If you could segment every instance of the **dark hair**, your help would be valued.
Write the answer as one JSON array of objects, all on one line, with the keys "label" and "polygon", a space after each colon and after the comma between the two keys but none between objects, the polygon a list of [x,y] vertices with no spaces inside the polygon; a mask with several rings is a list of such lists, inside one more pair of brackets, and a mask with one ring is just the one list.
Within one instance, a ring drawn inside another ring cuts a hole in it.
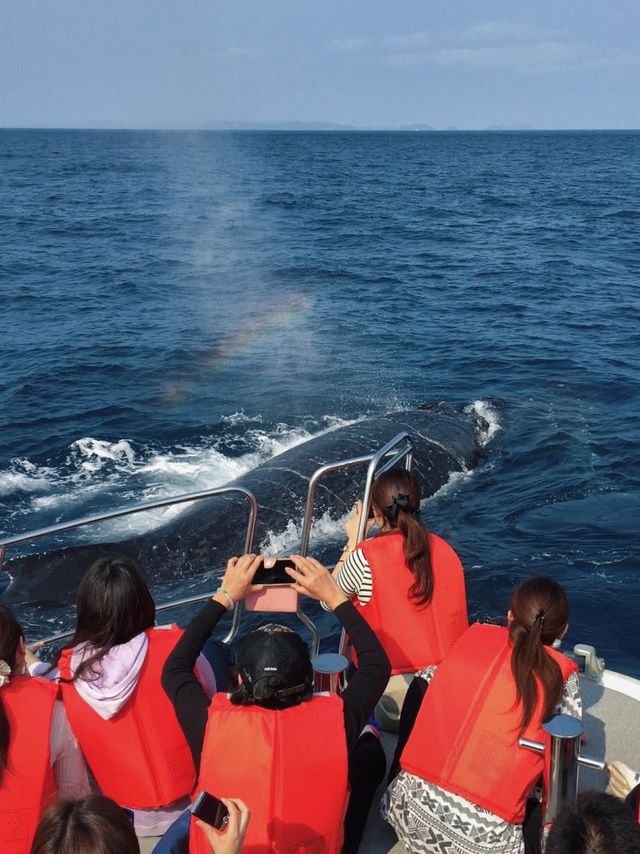
[{"label": "dark hair", "polygon": [[512,619],[508,629],[512,645],[511,666],[516,685],[516,703],[522,702],[522,713],[520,727],[521,734],[531,721],[538,703],[538,679],[541,683],[543,694],[543,718],[552,715],[562,696],[563,678],[559,665],[545,649],[545,645],[550,645],[561,636],[568,623],[569,605],[565,590],[556,582],[547,576],[537,576],[521,583],[514,592],[511,604]]},{"label": "dark hair", "polygon": [[399,529],[403,538],[403,550],[406,562],[415,580],[409,590],[409,596],[420,606],[428,604],[432,597],[434,584],[429,545],[428,532],[418,519],[420,509],[421,491],[419,482],[411,472],[405,469],[392,469],[383,473],[375,480],[372,491],[372,502],[393,528]]},{"label": "dark hair", "polygon": [[585,792],[578,795],[575,805],[566,803],[553,824],[547,840],[545,854],[640,854],[640,829],[632,812],[626,804],[610,794],[595,792]]},{"label": "dark hair", "polygon": [[139,854],[140,849],[132,822],[127,813],[112,800],[102,795],[94,794],[77,800],[69,799],[55,801],[41,817],[32,845],[30,854]]},{"label": "dark hair", "polygon": [[283,626],[268,624],[250,633],[241,648],[235,675],[243,678],[231,693],[230,700],[234,705],[256,705],[271,709],[285,709],[298,705],[313,695],[313,672],[307,645],[297,633]]},{"label": "dark hair", "polygon": [[95,676],[96,672],[93,666],[115,646],[127,642],[136,635],[153,626],[155,621],[155,604],[147,586],[134,562],[126,557],[106,557],[96,561],[82,578],[77,592],[77,616],[76,629],[70,646],[87,643],[93,647],[93,653],[81,662],[75,673],[73,682],[89,671]]},{"label": "dark hair", "polygon": [[[0,657],[13,671],[16,664],[16,657],[20,642],[23,637],[23,629],[11,611],[7,606],[0,604]],[[0,687],[0,785],[7,767],[7,763],[10,738],[9,722],[2,701],[2,691]]]}]

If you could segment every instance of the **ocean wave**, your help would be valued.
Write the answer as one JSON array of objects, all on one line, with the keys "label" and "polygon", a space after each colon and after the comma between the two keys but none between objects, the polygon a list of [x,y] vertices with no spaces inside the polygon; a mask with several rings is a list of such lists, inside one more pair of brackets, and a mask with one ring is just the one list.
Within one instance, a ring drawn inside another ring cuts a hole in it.
[{"label": "ocean wave", "polygon": [[246,415],[243,409],[240,410],[229,415],[225,415],[221,417],[221,423],[233,426],[245,423],[262,423],[263,419],[262,415],[259,414],[254,416],[250,416]]}]

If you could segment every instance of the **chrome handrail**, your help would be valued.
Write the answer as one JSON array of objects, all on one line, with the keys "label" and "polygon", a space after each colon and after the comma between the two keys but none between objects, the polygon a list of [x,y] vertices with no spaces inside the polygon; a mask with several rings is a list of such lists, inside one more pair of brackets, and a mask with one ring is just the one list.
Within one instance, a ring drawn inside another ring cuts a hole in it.
[{"label": "chrome handrail", "polygon": [[[258,507],[256,499],[251,491],[243,487],[223,487],[154,500],[92,516],[66,522],[0,540],[0,569],[2,565],[2,560],[8,546],[37,539],[46,536],[116,518],[162,507],[191,502],[232,493],[236,493],[244,497],[250,505],[245,542],[245,552],[250,553],[253,545]],[[160,605],[156,609],[156,613],[182,606],[193,604],[207,600],[211,594],[184,598]],[[56,643],[73,636],[73,632],[64,632],[42,639],[44,644]]]},{"label": "chrome handrail", "polygon": [[[207,601],[212,598],[212,592],[205,594],[201,594],[194,596],[176,600],[156,606],[155,610],[156,614],[179,607],[192,605]],[[54,644],[72,637],[74,633],[73,631],[65,631],[65,632],[47,637],[36,642],[46,645]],[[226,638],[223,640],[226,642]]]},{"label": "chrome handrail", "polygon": [[[306,556],[308,551],[317,486],[320,479],[330,472],[359,465],[368,464],[357,541],[361,542],[365,535],[372,485],[375,478],[402,462],[407,470],[411,469],[413,458],[413,444],[408,433],[404,431],[398,434],[375,453],[345,460],[338,463],[325,465],[319,468],[310,479],[301,540],[301,554]],[[348,642],[344,628],[341,633],[338,650],[341,655],[346,653]],[[387,456],[391,458],[383,462]]]},{"label": "chrome handrail", "polygon": [[[362,541],[365,536],[371,491],[374,479],[404,460],[405,469],[410,470],[412,464],[413,444],[407,432],[403,432],[398,434],[377,452],[373,455],[368,468],[363,499],[363,510],[360,519],[357,542]],[[383,463],[384,457],[394,454],[390,459]],[[399,447],[402,443],[404,447]],[[398,451],[393,452],[398,447]]]},{"label": "chrome handrail", "polygon": [[[364,537],[371,490],[374,479],[384,472],[404,461],[405,468],[410,469],[412,464],[413,445],[408,433],[402,431],[376,452],[320,467],[310,479],[301,542],[301,554],[306,555],[308,551],[317,484],[322,477],[331,472],[364,464],[368,464],[363,501],[363,508],[358,535],[358,542]],[[221,487],[147,502],[56,525],[0,540],[0,569],[7,547],[13,545],[100,522],[166,506],[204,499],[234,492],[244,496],[249,501],[250,511],[245,542],[245,552],[249,553],[252,549],[257,513],[257,501],[250,491],[242,487]],[[171,601],[157,606],[156,614],[175,608],[207,601],[212,594],[208,593]],[[312,651],[315,656],[319,649],[319,635],[316,626],[299,607],[297,615],[312,634]],[[239,602],[233,613],[232,625],[223,640],[227,643],[234,639],[238,632],[243,609]],[[43,644],[57,643],[73,636],[73,632],[64,632],[41,639]]]},{"label": "chrome handrail", "polygon": [[[318,655],[320,647],[320,637],[319,632],[316,626],[301,608],[300,602],[298,599],[298,606],[295,615],[307,629],[311,635],[312,639],[311,653],[310,654],[312,658]],[[244,602],[240,601],[235,604],[231,626],[228,632],[222,640],[226,644],[230,643],[236,638],[238,634],[243,613],[245,613]]]},{"label": "chrome handrail", "polygon": [[[367,478],[365,488],[363,506],[368,508],[371,485],[375,477],[404,460],[406,468],[411,468],[413,446],[408,433],[403,432],[398,434],[389,442],[376,452],[336,463],[327,464],[317,469],[310,479],[301,538],[301,554],[306,556],[308,551],[317,484],[323,476],[334,471],[359,465],[368,464]],[[299,603],[296,615],[312,634],[312,656],[318,655],[320,644],[320,637],[316,626],[304,612]],[[236,604],[233,616],[231,628],[223,640],[228,643],[235,639],[238,633],[244,609],[242,602]],[[361,527],[366,523],[366,512],[362,512]],[[393,454],[390,459],[381,464],[385,458]],[[359,538],[364,537],[364,528]]]},{"label": "chrome handrail", "polygon": [[[368,464],[363,501],[363,512],[361,516],[358,537],[358,542],[362,540],[366,529],[367,513],[369,508],[371,488],[374,478],[403,461],[406,469],[411,469],[412,462],[413,444],[407,432],[401,432],[375,453],[352,458],[336,463],[325,465],[316,470],[309,482],[308,493],[301,537],[301,555],[306,556],[308,552],[315,500],[318,482],[327,474],[342,469]],[[380,466],[381,461],[390,454],[394,455]],[[403,443],[405,445],[394,453],[394,449]]]},{"label": "chrome handrail", "polygon": [[145,502],[116,510],[55,525],[33,531],[17,536],[0,539],[0,554],[4,554],[5,547],[61,532],[107,520],[175,504],[186,503],[233,492],[241,494],[250,502],[251,512],[247,530],[246,549],[250,550],[255,530],[255,524],[257,513],[257,501],[250,491],[242,487],[221,487],[215,489],[196,492]]}]

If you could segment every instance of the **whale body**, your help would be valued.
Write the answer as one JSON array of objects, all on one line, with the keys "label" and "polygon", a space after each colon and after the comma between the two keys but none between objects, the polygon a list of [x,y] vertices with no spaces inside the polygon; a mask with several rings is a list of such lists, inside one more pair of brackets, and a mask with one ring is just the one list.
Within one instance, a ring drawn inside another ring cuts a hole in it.
[{"label": "whale body", "polygon": [[[258,551],[269,534],[278,534],[301,522],[304,515],[309,479],[321,465],[367,454],[383,446],[402,430],[408,432],[413,442],[413,470],[421,482],[424,498],[431,496],[445,484],[453,473],[476,467],[482,451],[482,435],[487,423],[474,412],[459,411],[445,405],[434,405],[421,409],[398,412],[366,419],[319,435],[276,456],[228,484],[249,489],[257,498],[258,512],[253,551]],[[1,600],[9,604],[50,607],[66,607],[75,600],[75,592],[82,575],[97,558],[112,554],[126,555],[135,559],[152,588],[160,587],[169,580],[194,578],[222,568],[228,556],[243,552],[247,520],[247,503],[238,497],[221,496],[196,502],[188,506],[177,518],[146,533],[107,543],[71,546],[19,557],[6,562],[5,567],[12,580]],[[349,511],[363,491],[366,466],[332,474],[321,480],[317,491],[314,519],[326,513],[337,520]],[[313,555],[313,533],[310,550]]]}]

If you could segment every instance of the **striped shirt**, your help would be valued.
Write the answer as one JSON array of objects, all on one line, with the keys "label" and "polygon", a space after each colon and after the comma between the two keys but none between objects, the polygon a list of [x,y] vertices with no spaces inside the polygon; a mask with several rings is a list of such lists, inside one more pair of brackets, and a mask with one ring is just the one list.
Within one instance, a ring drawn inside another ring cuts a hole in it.
[{"label": "striped shirt", "polygon": [[371,599],[373,587],[373,580],[370,566],[362,549],[356,547],[342,564],[335,578],[338,587],[349,597],[357,596],[359,604],[364,607]]}]

